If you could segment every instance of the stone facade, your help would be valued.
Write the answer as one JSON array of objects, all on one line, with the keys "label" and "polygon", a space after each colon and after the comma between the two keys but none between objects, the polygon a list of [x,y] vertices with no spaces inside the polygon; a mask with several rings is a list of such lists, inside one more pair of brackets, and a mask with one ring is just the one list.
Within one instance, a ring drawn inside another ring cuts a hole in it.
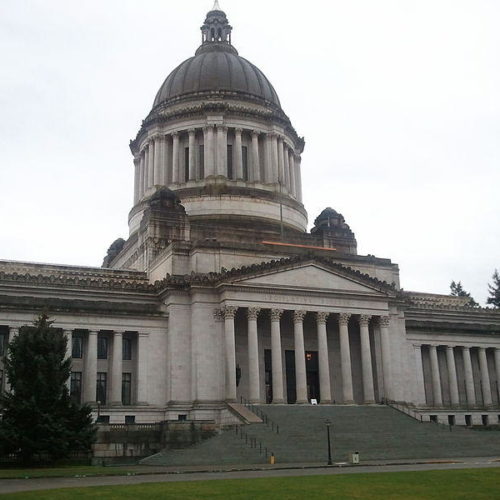
[{"label": "stone facade", "polygon": [[395,401],[419,419],[456,415],[459,423],[495,422],[500,414],[500,314],[496,310],[469,307],[463,298],[404,291],[400,286],[398,266],[387,259],[358,255],[355,236],[341,214],[328,207],[316,219],[312,231],[307,233],[307,213],[302,203],[300,156],[305,145],[281,107],[277,93],[262,72],[239,56],[231,41],[231,28],[224,13],[217,8],[209,13],[202,28],[202,44],[194,56],[176,68],[161,87],[153,107],[130,146],[134,159],[134,204],[129,215],[129,238],[113,242],[101,269],[0,261],[0,370],[2,390],[10,390],[1,366],[6,344],[21,326],[31,323],[38,313],[47,309],[68,338],[68,354],[72,359],[72,378],[68,382],[74,397],[95,407],[96,415],[112,424],[131,423],[143,424],[171,420],[209,420],[221,425],[235,421],[226,404],[243,398],[252,402],[283,404],[307,404],[314,398],[321,404],[370,404]]}]

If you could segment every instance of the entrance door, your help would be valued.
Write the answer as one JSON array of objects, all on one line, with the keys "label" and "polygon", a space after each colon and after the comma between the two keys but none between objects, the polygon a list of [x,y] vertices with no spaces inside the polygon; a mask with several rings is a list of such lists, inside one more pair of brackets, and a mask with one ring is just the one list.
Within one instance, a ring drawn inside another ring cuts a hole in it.
[{"label": "entrance door", "polygon": [[319,404],[320,400],[319,370],[318,357],[318,351],[306,351],[306,373],[307,381],[308,397],[309,401],[312,399],[316,399]]},{"label": "entrance door", "polygon": [[291,350],[286,350],[285,353],[286,378],[287,392],[287,400],[288,404],[293,404],[297,401],[296,390],[296,383],[295,360],[295,351]]},{"label": "entrance door", "polygon": [[265,391],[266,403],[269,404],[272,402],[273,395],[272,392],[272,357],[270,349],[265,349],[264,352],[265,377]]}]

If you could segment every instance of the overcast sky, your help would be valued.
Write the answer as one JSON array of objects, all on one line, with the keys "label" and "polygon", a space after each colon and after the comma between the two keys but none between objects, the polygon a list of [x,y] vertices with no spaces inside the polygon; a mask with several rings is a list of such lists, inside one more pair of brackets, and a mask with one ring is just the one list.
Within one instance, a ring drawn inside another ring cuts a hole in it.
[{"label": "overcast sky", "polygon": [[[403,289],[449,294],[449,281],[459,279],[478,301],[484,303],[491,275],[500,265],[500,2],[493,0],[353,0],[305,1],[219,0],[233,27],[233,42],[240,54],[261,68],[273,84],[297,132],[307,140],[302,162],[304,199],[311,225],[321,210],[329,205],[343,214],[357,236],[359,253],[389,258],[399,264]],[[99,266],[112,240],[128,235],[127,218],[133,195],[133,162],[128,146],[149,111],[158,88],[173,68],[193,54],[200,42],[200,27],[213,0],[3,0],[0,4],[0,259]]]}]

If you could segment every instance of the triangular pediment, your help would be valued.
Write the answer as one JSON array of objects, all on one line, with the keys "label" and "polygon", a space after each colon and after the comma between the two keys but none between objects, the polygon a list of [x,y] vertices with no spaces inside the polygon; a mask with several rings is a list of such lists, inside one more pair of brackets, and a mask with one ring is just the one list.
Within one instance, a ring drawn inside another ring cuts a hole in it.
[{"label": "triangular pediment", "polygon": [[303,265],[286,269],[279,269],[256,276],[246,278],[242,277],[234,281],[235,284],[246,285],[254,287],[270,287],[280,289],[297,289],[335,292],[333,291],[377,295],[387,295],[369,283],[365,283],[362,279],[356,279],[344,276],[334,271],[313,263]]}]

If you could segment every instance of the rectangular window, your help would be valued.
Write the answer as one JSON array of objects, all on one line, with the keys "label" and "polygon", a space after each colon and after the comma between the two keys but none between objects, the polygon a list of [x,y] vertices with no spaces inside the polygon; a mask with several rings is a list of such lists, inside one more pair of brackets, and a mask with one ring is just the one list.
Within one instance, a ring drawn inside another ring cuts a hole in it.
[{"label": "rectangular window", "polygon": [[200,145],[199,148],[199,178],[202,179],[205,177],[204,172],[204,145]]},{"label": "rectangular window", "polygon": [[122,359],[125,360],[131,360],[132,358],[132,339],[129,337],[123,337],[122,348]]},{"label": "rectangular window", "polygon": [[135,424],[135,415],[126,415],[125,418],[125,424]]},{"label": "rectangular window", "polygon": [[2,370],[0,370],[0,394],[3,393],[4,377],[4,371]]},{"label": "rectangular window", "polygon": [[186,183],[189,179],[189,147],[186,147],[184,151],[184,174],[185,176],[184,179]]},{"label": "rectangular window", "polygon": [[4,356],[6,353],[6,349],[8,341],[8,334],[4,332],[0,332],[0,357]]},{"label": "rectangular window", "polygon": [[108,336],[99,334],[98,339],[98,345],[97,358],[100,359],[107,359],[108,357]]},{"label": "rectangular window", "polygon": [[247,146],[242,146],[242,164],[243,176],[243,180],[247,181],[249,180],[248,173],[248,150]]},{"label": "rectangular window", "polygon": [[83,352],[83,339],[81,335],[77,334],[73,334],[72,339],[72,358],[82,358]]},{"label": "rectangular window", "polygon": [[82,372],[71,372],[70,385],[70,396],[74,402],[79,404],[81,403],[82,377]]},{"label": "rectangular window", "polygon": [[131,403],[131,373],[123,373],[122,376],[122,404],[125,405],[130,405]]},{"label": "rectangular window", "polygon": [[97,374],[96,397],[96,401],[102,405],[106,405],[107,387],[107,372],[98,372]]},{"label": "rectangular window", "polygon": [[233,179],[233,149],[232,145],[227,145],[227,175],[228,179]]}]

